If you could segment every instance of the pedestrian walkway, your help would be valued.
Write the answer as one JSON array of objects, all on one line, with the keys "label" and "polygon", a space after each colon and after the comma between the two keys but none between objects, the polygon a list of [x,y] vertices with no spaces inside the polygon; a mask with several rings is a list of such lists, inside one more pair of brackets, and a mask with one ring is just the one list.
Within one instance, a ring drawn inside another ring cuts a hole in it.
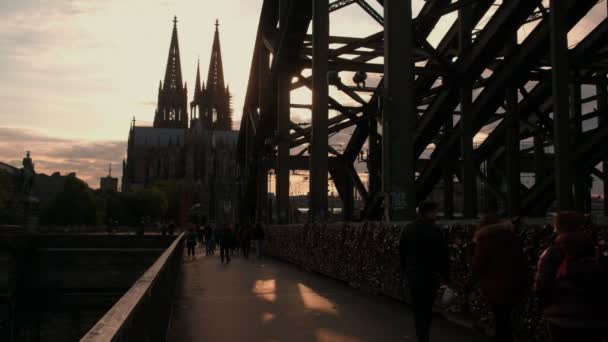
[{"label": "pedestrian walkway", "polygon": [[[256,341],[319,342],[340,341],[350,342],[359,341],[415,341],[411,313],[405,305],[387,298],[365,294],[344,284],[313,273],[301,270],[291,265],[268,259],[254,262],[235,257],[229,265],[220,264],[219,257],[205,257],[201,255],[195,260],[185,262],[174,303],[168,338],[170,342],[213,341]],[[433,324],[432,341],[459,342],[484,342],[489,340],[439,318]]]}]

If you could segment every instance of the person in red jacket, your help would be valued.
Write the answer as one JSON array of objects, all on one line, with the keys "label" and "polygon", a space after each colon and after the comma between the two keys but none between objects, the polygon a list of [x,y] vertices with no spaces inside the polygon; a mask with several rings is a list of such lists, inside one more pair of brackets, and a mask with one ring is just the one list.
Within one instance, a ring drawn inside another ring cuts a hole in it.
[{"label": "person in red jacket", "polygon": [[497,342],[513,342],[513,333],[511,323],[511,318],[514,308],[523,298],[528,287],[528,281],[526,261],[521,240],[515,233],[511,222],[502,221],[495,217],[485,217],[482,221],[474,236],[475,248],[471,273],[466,288],[468,293],[475,284],[479,283],[484,296],[493,311],[496,331],[495,338]]},{"label": "person in red jacket", "polygon": [[599,261],[595,244],[590,234],[584,231],[586,220],[585,216],[576,212],[561,212],[554,219],[554,227],[557,237],[552,246],[546,249],[539,259],[535,279],[535,287],[552,342],[573,341],[598,342],[606,338],[605,334],[608,329],[608,282],[606,270]]}]

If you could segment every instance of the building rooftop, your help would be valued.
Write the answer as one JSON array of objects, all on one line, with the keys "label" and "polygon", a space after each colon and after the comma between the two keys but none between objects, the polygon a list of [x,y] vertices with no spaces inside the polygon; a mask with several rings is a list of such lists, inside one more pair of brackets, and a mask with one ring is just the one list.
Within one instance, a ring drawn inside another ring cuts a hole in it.
[{"label": "building rooftop", "polygon": [[137,146],[167,146],[171,144],[175,145],[178,144],[183,144],[186,130],[182,129],[163,128],[145,127],[134,127],[130,134],[130,139],[134,139],[133,143]]},{"label": "building rooftop", "polygon": [[11,173],[16,173],[19,169],[11,165],[1,162],[0,163],[0,170],[3,171]]}]

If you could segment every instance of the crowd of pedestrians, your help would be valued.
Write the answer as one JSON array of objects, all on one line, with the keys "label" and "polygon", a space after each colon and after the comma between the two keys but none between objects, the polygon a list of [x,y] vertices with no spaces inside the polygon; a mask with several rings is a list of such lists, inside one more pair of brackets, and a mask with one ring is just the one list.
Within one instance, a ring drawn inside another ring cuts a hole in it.
[{"label": "crowd of pedestrians", "polygon": [[248,224],[240,224],[236,225],[226,224],[206,224],[195,224],[185,233],[185,241],[188,258],[194,259],[196,255],[196,245],[198,244],[204,251],[206,256],[214,256],[216,253],[216,247],[219,246],[219,254],[221,263],[229,264],[232,258],[236,255],[242,255],[243,258],[249,259],[251,254],[252,244],[255,251],[255,256],[260,259],[261,255],[262,241],[264,238],[264,228],[260,222],[254,225]]},{"label": "crowd of pedestrians", "polygon": [[[528,272],[527,261],[523,245],[512,223],[491,215],[482,218],[472,241],[474,246],[471,271],[465,286],[465,295],[478,285],[494,316],[496,341],[514,341],[511,317],[516,306],[528,295],[538,295],[551,342],[569,341],[604,342],[608,331],[608,279],[607,266],[595,246],[594,237],[584,229],[587,222],[586,216],[576,212],[561,212],[556,215],[553,224],[555,238],[552,244],[546,248],[539,260],[533,276]],[[419,205],[419,218],[407,226],[402,233],[399,247],[402,271],[409,290],[418,342],[430,342],[430,329],[432,318],[432,310],[441,285],[452,287],[451,283],[448,247],[436,223],[437,207],[435,203],[426,202]]]}]

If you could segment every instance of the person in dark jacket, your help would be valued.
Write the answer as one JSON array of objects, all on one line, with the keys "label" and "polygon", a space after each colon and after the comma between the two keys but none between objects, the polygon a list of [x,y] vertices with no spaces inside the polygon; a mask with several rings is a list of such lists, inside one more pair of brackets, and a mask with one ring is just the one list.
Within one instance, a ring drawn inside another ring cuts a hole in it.
[{"label": "person in dark jacket", "polygon": [[480,222],[480,226],[474,236],[475,248],[471,273],[464,292],[469,292],[474,285],[479,282],[483,294],[494,314],[496,332],[495,337],[497,342],[513,342],[513,336],[511,318],[515,305],[523,299],[528,285],[527,266],[522,242],[514,232],[513,225],[507,221],[501,221],[496,217],[487,217]]},{"label": "person in dark jacket", "polygon": [[249,256],[251,248],[252,234],[250,224],[247,223],[242,226],[242,229],[240,235],[241,239],[240,240],[244,258],[249,260]]},{"label": "person in dark jacket", "polygon": [[437,215],[437,204],[432,202],[422,202],[419,207],[419,217],[407,226],[402,232],[399,245],[402,273],[405,277],[410,291],[411,302],[413,311],[417,338],[419,342],[429,342],[432,319],[432,310],[437,293],[442,281],[446,283],[450,282],[448,250],[439,228],[435,223]]},{"label": "person in dark jacket", "polygon": [[255,227],[252,233],[252,239],[254,242],[255,247],[256,251],[256,255],[258,259],[261,257],[261,253],[262,243],[265,237],[265,234],[263,226],[261,222],[258,222],[255,226]]},{"label": "person in dark jacket", "polygon": [[188,232],[185,237],[186,244],[187,248],[187,253],[188,257],[190,257],[194,258],[195,256],[195,249],[197,237],[197,235],[194,227],[192,227]]},{"label": "person in dark jacket", "polygon": [[586,219],[583,215],[575,212],[561,212],[554,218],[554,227],[557,237],[552,246],[546,249],[539,259],[535,279],[535,289],[539,297],[540,303],[552,342],[574,341],[598,342],[605,338],[605,334],[608,329],[608,302],[606,293],[608,286],[606,271],[599,262],[595,245],[590,235],[582,229]]},{"label": "person in dark jacket", "polygon": [[234,241],[234,233],[227,223],[217,232],[217,236],[218,242],[220,246],[220,255],[221,263],[224,263],[225,260],[228,265],[231,260],[230,253],[230,249]]},{"label": "person in dark jacket", "polygon": [[206,257],[207,256],[213,255],[213,230],[210,224],[205,224],[203,230],[203,234],[205,242],[206,253]]}]

